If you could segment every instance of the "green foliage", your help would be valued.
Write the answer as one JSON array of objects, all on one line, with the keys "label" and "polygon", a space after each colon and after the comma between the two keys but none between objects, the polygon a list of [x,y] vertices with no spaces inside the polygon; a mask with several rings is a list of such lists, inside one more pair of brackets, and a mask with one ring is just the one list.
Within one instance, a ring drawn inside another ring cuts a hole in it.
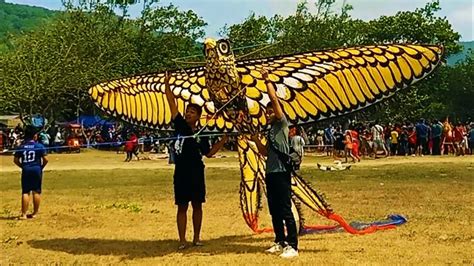
[{"label": "green foliage", "polygon": [[[253,54],[254,57],[266,56],[341,47],[388,43],[418,43],[441,44],[445,47],[445,58],[460,51],[461,47],[458,43],[460,35],[452,29],[451,25],[447,19],[436,15],[440,8],[438,0],[427,3],[425,7],[410,11],[399,12],[392,16],[383,16],[367,22],[352,18],[349,14],[353,7],[345,3],[338,12],[333,10],[334,0],[319,0],[315,2],[316,12],[310,13],[308,2],[302,2],[298,5],[296,13],[285,18],[277,16],[270,18],[252,15],[240,24],[225,26],[221,34],[229,37],[236,47],[262,43],[273,44],[269,49]],[[467,78],[469,72],[459,69],[472,67],[472,61],[466,60],[466,66],[458,65],[451,68],[444,66],[440,67],[432,76],[406,90],[396,95],[390,100],[377,106],[372,107],[363,112],[350,115],[359,119],[394,121],[412,120],[420,117],[433,118],[440,118],[447,115],[455,115],[465,119],[473,113],[472,104],[463,102],[468,95],[472,95],[472,74]],[[465,88],[461,92],[458,88]],[[454,73],[459,76],[455,79]],[[462,73],[467,74],[461,77]]]},{"label": "green foliage", "polygon": [[8,3],[2,0],[0,3],[0,52],[4,51],[8,49],[7,43],[6,43],[8,35],[13,34],[18,34],[22,32],[32,30],[38,26],[38,25],[49,21],[58,14],[58,12],[49,10],[44,8],[27,6]]},{"label": "green foliage", "polygon": [[0,57],[0,84],[3,88],[0,93],[0,105],[0,112],[18,112],[23,115],[43,114],[49,121],[71,119],[81,113],[93,113],[93,108],[86,92],[88,87],[98,82],[143,72],[155,71],[173,66],[172,59],[192,53],[195,48],[196,39],[202,37],[204,22],[191,11],[181,12],[175,6],[157,7],[150,2],[145,8],[140,19],[132,20],[115,14],[113,10],[115,3],[103,4],[99,1],[88,1],[77,5],[66,2],[67,11],[58,16],[54,20],[32,32],[9,39],[14,48]]},{"label": "green foliage", "polygon": [[[201,53],[199,42],[204,36],[205,21],[192,11],[180,11],[175,5],[159,6],[157,0],[140,1],[134,0],[83,0],[79,1],[63,0],[66,10],[38,25],[34,30],[15,36],[7,36],[6,42],[10,48],[0,55],[0,113],[18,112],[23,115],[44,114],[49,121],[71,119],[82,113],[94,113],[86,91],[89,86],[101,81],[142,73],[159,71],[172,68],[181,68],[172,60]],[[428,3],[425,7],[410,11],[399,12],[392,16],[385,16],[366,22],[351,17],[352,6],[344,4],[340,10],[333,10],[335,0],[319,0],[314,3],[316,12],[310,12],[308,1],[298,4],[296,13],[287,17],[275,16],[269,18],[252,14],[243,23],[224,26],[221,34],[230,38],[235,48],[247,48],[237,51],[237,56],[250,52],[249,48],[258,45],[269,45],[268,49],[253,49],[252,57],[272,56],[310,50],[392,42],[440,43],[446,48],[446,56],[457,53],[461,49],[457,42],[460,37],[447,20],[436,15],[440,8],[437,0]],[[463,118],[472,117],[473,88],[472,83],[473,63],[472,52],[467,59],[452,67],[442,66],[432,76],[386,102],[361,113],[354,114],[357,118],[391,120],[439,117],[447,115]],[[140,18],[130,19],[128,15],[128,7],[139,2],[144,4]],[[0,1],[0,6],[17,7]],[[0,33],[3,25],[9,24],[2,19],[0,23]],[[11,9],[0,9],[0,19],[5,10]],[[19,17],[20,13],[7,11]],[[122,11],[118,15],[113,10]]]}]

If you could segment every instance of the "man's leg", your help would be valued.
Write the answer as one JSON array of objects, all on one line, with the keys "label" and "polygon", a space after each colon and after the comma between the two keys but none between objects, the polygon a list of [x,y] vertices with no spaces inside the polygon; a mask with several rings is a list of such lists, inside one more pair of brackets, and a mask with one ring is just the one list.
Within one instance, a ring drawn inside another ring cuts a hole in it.
[{"label": "man's leg", "polygon": [[38,213],[40,205],[41,199],[41,194],[33,191],[33,200],[34,210],[32,214],[32,218],[34,218]]},{"label": "man's leg", "polygon": [[391,155],[390,154],[387,147],[386,142],[382,142],[382,146],[384,150],[384,154],[386,158],[387,157]]},{"label": "man's leg", "polygon": [[440,150],[440,137],[437,137],[433,138],[433,155],[441,155]]},{"label": "man's leg", "polygon": [[275,243],[281,244],[285,239],[284,231],[283,218],[281,215],[281,208],[280,210],[278,202],[280,199],[279,191],[276,189],[278,188],[277,183],[278,174],[272,173],[267,174],[266,180],[267,196],[269,210],[272,218],[272,222],[275,235]]},{"label": "man's leg", "polygon": [[184,205],[178,205],[177,216],[177,223],[179,238],[180,244],[183,245],[186,243],[186,239],[185,234],[186,236],[187,215],[188,204]]},{"label": "man's leg", "polygon": [[429,155],[428,139],[427,138],[423,138],[422,141],[422,155]]},{"label": "man's leg", "polygon": [[280,195],[281,199],[279,208],[281,208],[282,217],[285,222],[286,227],[287,231],[287,235],[286,240],[290,246],[297,250],[298,250],[298,246],[297,231],[296,223],[291,209],[291,175],[288,173],[279,173],[280,177],[279,182],[281,193]]},{"label": "man's leg", "polygon": [[134,149],[133,153],[139,162],[139,158],[138,154],[139,156],[139,151],[138,147],[135,149]]},{"label": "man's leg", "polygon": [[200,202],[192,202],[193,212],[192,216],[193,222],[193,227],[194,233],[193,244],[200,244],[200,232],[201,230],[203,213],[202,208],[202,203]]},{"label": "man's leg", "polygon": [[375,158],[376,160],[377,156],[378,145],[376,141],[373,141],[372,152],[374,160]]},{"label": "man's leg", "polygon": [[29,206],[30,196],[29,198],[29,193],[22,193],[22,200],[21,217],[19,218],[24,219],[28,218],[27,217],[27,213]]}]

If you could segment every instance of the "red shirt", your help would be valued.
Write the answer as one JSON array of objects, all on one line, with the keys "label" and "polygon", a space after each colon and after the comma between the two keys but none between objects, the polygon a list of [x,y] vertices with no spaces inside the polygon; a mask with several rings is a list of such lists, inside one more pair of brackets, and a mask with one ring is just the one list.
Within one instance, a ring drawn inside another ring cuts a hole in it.
[{"label": "red shirt", "polygon": [[416,132],[412,130],[408,131],[408,139],[409,143],[414,144],[416,144],[417,139],[416,138]]},{"label": "red shirt", "polygon": [[463,126],[456,126],[454,130],[454,141],[459,142],[461,142],[463,140],[465,131]]},{"label": "red shirt", "polygon": [[138,144],[138,138],[134,135],[133,134],[127,142],[126,140],[125,147],[125,151],[128,152],[132,152],[134,149]]}]

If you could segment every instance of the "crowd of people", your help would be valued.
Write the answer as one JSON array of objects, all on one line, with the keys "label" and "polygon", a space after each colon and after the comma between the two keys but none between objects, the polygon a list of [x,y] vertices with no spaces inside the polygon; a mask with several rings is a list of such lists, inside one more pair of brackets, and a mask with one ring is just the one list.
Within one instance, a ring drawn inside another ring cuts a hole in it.
[{"label": "crowd of people", "polygon": [[[72,149],[77,150],[81,147],[87,148],[92,147],[99,149],[119,150],[123,150],[127,149],[127,142],[132,139],[137,145],[133,149],[141,152],[150,151],[158,152],[164,149],[156,142],[161,138],[168,136],[169,134],[164,133],[159,134],[152,131],[127,127],[120,124],[114,125],[96,125],[87,127],[82,125],[72,124],[74,125],[55,125],[42,129],[37,135],[37,141],[42,144],[49,153],[56,152],[70,151]],[[24,131],[22,125],[16,127],[11,129],[0,129],[0,151],[13,151],[24,142]]]},{"label": "crowd of people", "polygon": [[[366,157],[376,158],[380,156],[416,156],[454,154],[461,156],[472,153],[474,145],[474,122],[470,123],[458,122],[454,124],[448,120],[443,121],[437,120],[428,121],[421,119],[415,123],[410,122],[381,124],[377,122],[355,123],[348,125],[346,130],[339,124],[332,124],[325,128],[306,132],[302,129],[294,128],[290,129],[290,142],[292,149],[302,159],[303,155],[303,147],[314,147],[318,150],[336,158],[343,158],[347,161],[357,162]],[[68,150],[72,147],[91,147],[121,151],[127,153],[126,161],[130,161],[133,154],[148,152],[163,152],[172,150],[169,140],[165,141],[159,141],[171,137],[170,133],[159,133],[149,130],[126,127],[120,124],[115,125],[97,125],[86,127],[52,126],[42,130],[37,135],[38,141],[50,152],[60,152]],[[0,129],[0,151],[14,150],[23,142],[24,134],[22,126],[18,125],[13,129]],[[227,150],[236,150],[236,144],[235,137],[230,137],[225,146]]]},{"label": "crowd of people", "polygon": [[329,154],[332,153],[335,158],[344,157],[347,163],[348,158],[352,159],[352,162],[358,162],[364,157],[369,157],[376,158],[379,156],[416,156],[435,155],[454,154],[460,156],[468,154],[473,155],[472,151],[474,146],[474,123],[466,123],[458,122],[454,124],[447,119],[442,122],[438,120],[427,121],[421,118],[417,123],[407,122],[394,124],[390,123],[384,125],[377,122],[350,124],[346,130],[343,130],[342,126],[338,124],[331,125],[322,130],[316,130],[315,134],[308,133],[305,137],[307,145],[312,145],[317,147],[321,151],[325,151]]}]

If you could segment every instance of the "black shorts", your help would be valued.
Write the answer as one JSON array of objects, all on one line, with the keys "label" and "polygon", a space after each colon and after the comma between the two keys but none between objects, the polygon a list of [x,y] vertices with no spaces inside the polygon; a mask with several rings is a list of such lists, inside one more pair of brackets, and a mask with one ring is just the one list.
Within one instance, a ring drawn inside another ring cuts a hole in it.
[{"label": "black shorts", "polygon": [[205,202],[205,197],[206,193],[204,175],[204,168],[201,169],[192,168],[197,171],[175,171],[174,178],[174,185],[175,205],[186,205],[190,202],[203,203]]},{"label": "black shorts", "polygon": [[345,146],[344,147],[344,143],[336,142],[334,145],[336,150],[344,150]]},{"label": "black shorts", "polygon": [[426,137],[421,137],[417,136],[417,142],[416,146],[418,147],[419,146],[424,146],[426,145],[428,141]]},{"label": "black shorts", "polygon": [[32,191],[40,194],[42,189],[42,170],[39,168],[34,167],[36,168],[24,168],[22,171],[21,181],[22,189],[22,193],[25,194],[29,193]]}]

